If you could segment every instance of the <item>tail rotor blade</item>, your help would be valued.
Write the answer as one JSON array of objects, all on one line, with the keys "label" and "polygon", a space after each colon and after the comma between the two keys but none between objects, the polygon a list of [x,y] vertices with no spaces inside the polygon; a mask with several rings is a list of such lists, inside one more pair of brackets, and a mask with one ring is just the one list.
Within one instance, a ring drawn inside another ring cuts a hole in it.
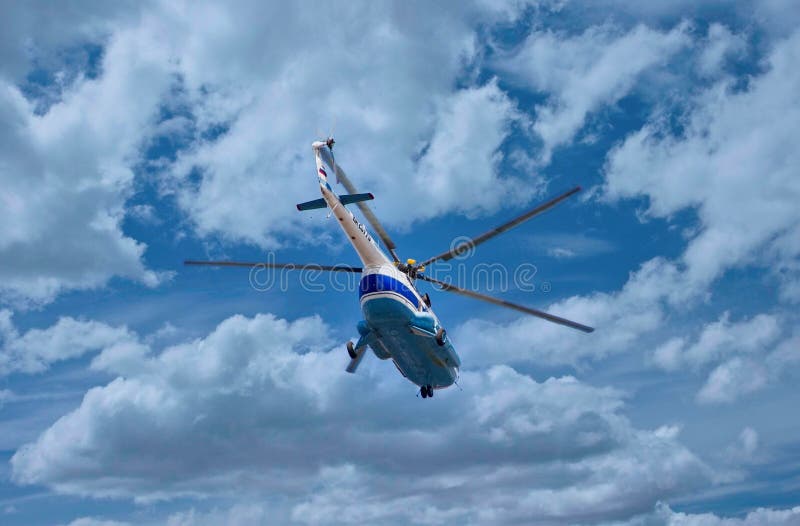
[{"label": "tail rotor blade", "polygon": [[335,130],[337,121],[337,115],[333,115],[332,122],[328,136],[332,138],[334,135]]},{"label": "tail rotor blade", "polygon": [[562,325],[588,333],[594,332],[594,328],[536,309],[531,308],[486,295],[470,290],[461,288],[429,277],[418,273],[417,278],[440,286],[443,290],[455,293],[511,309],[541,318],[554,323]]}]

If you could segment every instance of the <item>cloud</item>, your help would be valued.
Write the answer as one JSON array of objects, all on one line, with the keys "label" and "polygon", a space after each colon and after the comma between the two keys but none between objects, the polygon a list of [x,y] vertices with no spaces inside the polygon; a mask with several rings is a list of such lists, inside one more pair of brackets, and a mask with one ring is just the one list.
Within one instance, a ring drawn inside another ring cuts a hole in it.
[{"label": "cloud", "polygon": [[113,327],[100,322],[77,320],[71,317],[62,317],[53,325],[46,329],[31,329],[20,335],[11,321],[11,312],[3,309],[0,313],[0,340],[3,344],[0,348],[0,376],[18,372],[31,374],[45,371],[54,363],[79,357],[91,351],[107,349],[111,352],[117,346],[136,345],[137,336],[125,327]]},{"label": "cloud", "polygon": [[199,512],[194,509],[169,515],[165,526],[215,526],[223,524],[230,526],[250,526],[260,524],[274,524],[280,519],[275,516],[274,510],[270,510],[260,504],[237,504],[226,510],[216,509],[205,512]]},{"label": "cloud", "polygon": [[676,371],[681,367],[686,340],[682,337],[673,337],[663,344],[657,347],[653,353],[653,362],[659,367],[667,371]]},{"label": "cloud", "polygon": [[755,458],[759,448],[759,435],[756,430],[749,426],[742,429],[737,441],[726,448],[725,455],[733,465],[751,463]]},{"label": "cloud", "polygon": [[695,372],[702,371],[710,365],[714,366],[696,397],[697,401],[704,404],[730,402],[744,395],[768,386],[771,380],[777,381],[785,372],[798,364],[798,346],[796,336],[784,336],[781,321],[777,315],[760,314],[737,322],[731,322],[729,312],[724,312],[718,320],[704,325],[692,344],[686,336],[672,338],[654,350],[652,360],[657,367],[670,372],[678,372],[687,369]]},{"label": "cloud", "polygon": [[126,198],[131,194],[134,175],[132,167],[140,157],[139,145],[146,133],[160,98],[171,82],[155,43],[132,31],[119,31],[108,41],[102,61],[102,74],[95,79],[82,76],[43,115],[36,114],[33,106],[13,83],[0,79],[0,117],[5,124],[0,132],[0,203],[0,221],[4,226],[0,234],[0,258],[5,262],[0,271],[0,299],[23,306],[50,302],[63,290],[96,288],[103,285],[113,276],[122,276],[150,286],[156,286],[165,276],[146,268],[143,257],[146,246],[124,234],[121,228]]},{"label": "cloud", "polygon": [[121,522],[113,520],[107,520],[90,517],[84,517],[73,520],[66,526],[130,526],[130,523],[126,522]]},{"label": "cloud", "polygon": [[652,515],[629,522],[630,526],[762,526],[766,525],[775,526],[790,526],[797,523],[800,518],[800,507],[785,509],[779,509],[759,508],[748,513],[743,518],[721,517],[712,513],[691,514],[673,511],[667,504],[659,503]]},{"label": "cloud", "polygon": [[696,397],[697,401],[704,404],[721,403],[729,403],[749,393],[757,391],[779,382],[788,374],[796,370],[800,362],[800,339],[795,331],[793,335],[787,336],[778,343],[760,353],[744,353],[725,360],[714,368],[709,374],[708,378]]},{"label": "cloud", "polygon": [[707,364],[716,362],[726,355],[745,353],[756,353],[760,351],[764,354],[769,346],[777,339],[781,331],[778,317],[774,315],[762,314],[731,324],[729,312],[724,312],[718,321],[706,324],[695,342],[687,346],[684,338],[673,338],[654,352],[654,363],[665,370],[674,370],[685,364],[695,369]]},{"label": "cloud", "polygon": [[141,223],[148,225],[159,225],[163,222],[158,216],[153,205],[141,204],[132,206],[127,209],[127,214]]},{"label": "cloud", "polygon": [[533,362],[551,365],[565,364],[576,365],[587,360],[598,360],[615,353],[625,352],[645,334],[661,327],[664,322],[668,306],[695,297],[697,292],[685,286],[683,275],[674,264],[661,258],[655,258],[646,262],[635,272],[630,273],[628,280],[621,290],[610,293],[599,292],[584,296],[573,296],[546,306],[547,311],[594,327],[599,329],[590,335],[528,316],[516,318],[508,322],[494,322],[482,319],[471,319],[456,328],[453,333],[464,362],[477,366],[496,363],[518,363]]},{"label": "cloud", "polygon": [[[632,135],[609,154],[606,170],[606,196],[611,199],[639,196],[648,197],[647,215],[666,218],[688,207],[697,211],[698,225],[677,265],[683,269],[683,281],[688,289],[703,291],[730,268],[756,265],[767,268],[780,284],[779,293],[784,301],[797,301],[794,292],[799,273],[797,233],[800,229],[800,214],[794,203],[800,195],[794,172],[799,160],[793,142],[800,115],[794,94],[800,86],[800,76],[792,65],[800,50],[800,32],[777,42],[765,60],[766,73],[752,78],[746,89],[734,90],[728,78],[697,94],[689,103],[682,134],[674,134],[665,120],[656,115],[650,123]],[[698,403],[725,403],[766,386],[770,380],[780,378],[784,365],[794,364],[791,337],[778,345],[782,353],[769,352],[779,333],[775,316],[762,314],[748,321],[731,324],[726,316],[705,327],[697,342],[689,346],[685,337],[673,338],[656,350],[654,360],[661,367],[673,371],[685,364],[694,368],[717,362],[697,396]]]},{"label": "cloud", "polygon": [[503,207],[525,202],[543,189],[542,181],[537,181],[528,173],[529,181],[511,177],[499,177],[498,168],[503,156],[499,149],[504,140],[510,135],[512,124],[523,122],[524,118],[506,94],[499,88],[495,80],[483,86],[460,90],[447,99],[444,106],[438,110],[436,130],[419,162],[412,184],[412,202],[423,204],[422,218],[434,217],[451,210],[473,216],[477,211],[494,211]]},{"label": "cloud", "polygon": [[599,0],[590,4],[564,2],[565,8],[563,15],[587,21],[604,22],[611,16],[623,20],[631,19],[646,22],[654,26],[662,27],[681,19],[706,20],[715,20],[724,12],[723,19],[728,23],[734,22],[749,28],[756,28],[768,43],[785,37],[795,31],[800,21],[800,9],[796,3],[791,0],[766,0],[759,2],[739,2],[732,0],[705,0],[701,2],[690,0],[677,0],[670,2],[638,2],[634,0]]},{"label": "cloud", "polygon": [[736,91],[728,78],[692,97],[685,114],[682,134],[673,133],[666,119],[655,117],[639,131],[632,134],[608,155],[605,192],[608,199],[643,196],[648,199],[647,214],[654,217],[668,217],[686,208],[696,210],[699,228],[680,259],[686,267],[689,282],[704,288],[730,268],[756,264],[768,267],[783,284],[784,300],[795,301],[795,285],[799,279],[797,259],[800,254],[800,244],[795,243],[800,225],[800,210],[796,205],[800,196],[796,167],[800,161],[798,150],[794,146],[800,113],[795,94],[800,90],[800,73],[795,66],[800,50],[800,31],[776,44],[765,61],[766,72],[751,79],[746,89]]},{"label": "cloud", "polygon": [[562,259],[567,259],[576,257],[576,253],[569,249],[558,247],[554,247],[556,248],[551,248],[547,250],[547,254],[553,258]]},{"label": "cloud", "polygon": [[0,20],[0,76],[15,82],[29,72],[32,62],[43,68],[63,66],[60,62],[65,52],[71,51],[85,43],[103,40],[116,24],[136,16],[141,4],[130,2],[110,3],[94,0],[84,0],[71,5],[26,5],[18,4],[5,6],[2,20]]},{"label": "cloud", "polygon": [[726,26],[718,23],[711,23],[708,29],[707,40],[698,58],[697,65],[697,69],[702,76],[709,77],[714,77],[719,75],[723,72],[728,61],[732,58],[741,57],[745,52],[747,48],[747,43],[745,38],[741,35],[732,33]]},{"label": "cloud", "polygon": [[206,337],[146,354],[135,363],[98,357],[104,371],[122,375],[106,385],[88,390],[80,406],[16,452],[11,463],[16,483],[41,484],[66,494],[146,500],[191,496],[235,497],[241,501],[280,496],[279,513],[305,523],[391,522],[406,523],[410,521],[490,523],[539,520],[561,523],[630,516],[653,506],[658,499],[685,491],[709,477],[706,467],[677,440],[677,429],[635,430],[622,414],[623,396],[613,389],[592,387],[568,376],[538,382],[503,365],[462,375],[463,392],[451,388],[425,403],[411,395],[415,390],[386,363],[370,359],[355,377],[342,371],[347,357],[341,348],[329,353],[330,330],[317,316],[288,322],[267,314],[251,317],[234,316],[224,321]]},{"label": "cloud", "polygon": [[[300,8],[287,5],[269,7],[256,3],[234,11],[212,7],[168,14],[165,23],[172,27],[174,54],[180,57],[181,103],[187,107],[194,125],[192,138],[167,169],[170,178],[164,187],[176,195],[179,206],[189,216],[199,235],[248,242],[264,247],[276,246],[289,236],[311,240],[291,204],[309,199],[316,191],[310,143],[320,127],[326,134],[334,120],[338,131],[337,159],[360,189],[372,191],[378,199],[373,203],[383,221],[401,227],[450,212],[478,214],[525,202],[542,189],[543,181],[532,173],[518,173],[523,150],[513,147],[506,159],[500,149],[516,128],[524,125],[522,114],[494,80],[477,84],[466,80],[482,57],[477,25],[508,19],[505,7],[465,4],[457,17],[432,4],[415,5],[413,17],[406,8],[390,9],[377,5],[319,6],[318,18],[331,22],[323,29]],[[282,19],[282,24],[269,33],[250,23],[255,9],[261,17]]]},{"label": "cloud", "polygon": [[697,394],[697,401],[701,403],[729,403],[746,394],[762,389],[780,381],[797,370],[800,360],[800,337],[795,329],[794,333],[784,338],[769,350],[761,353],[749,354],[742,354],[729,359],[718,365],[709,375],[704,385]]},{"label": "cloud", "polygon": [[[741,517],[726,517],[710,513],[687,513],[673,511],[668,504],[659,501],[650,512],[629,519],[609,521],[600,523],[606,526],[793,526],[800,517],[800,507],[783,509],[759,508],[751,511]],[[166,521],[167,526],[200,526],[221,524],[240,525],[251,525],[270,524],[280,520],[290,520],[275,517],[273,509],[267,509],[263,504],[238,504],[226,509],[215,508],[206,512],[198,511],[194,509],[173,514]],[[436,515],[437,510],[433,508],[415,509],[417,514],[411,523],[422,524],[446,523],[457,518],[457,514],[449,517],[444,514]],[[362,501],[351,500],[350,509],[356,509],[365,505]],[[347,494],[340,497],[353,499],[353,495]],[[329,516],[322,523],[331,522]],[[557,521],[540,524],[557,524]],[[416,504],[408,501],[409,506]],[[332,477],[329,473],[325,479]]]},{"label": "cloud", "polygon": [[705,384],[697,394],[697,401],[706,404],[713,403],[730,402],[743,395],[761,389],[767,382],[767,374],[762,365],[753,360],[735,357],[717,366],[710,374]]},{"label": "cloud", "polygon": [[573,234],[562,233],[558,234],[538,234],[532,237],[532,245],[538,250],[545,250],[549,256],[560,259],[575,258],[584,258],[607,253],[615,251],[617,248],[614,243],[604,238],[595,237],[585,234]]},{"label": "cloud", "polygon": [[[800,197],[793,168],[798,162],[793,144],[798,118],[790,118],[799,109],[793,98],[800,80],[791,58],[800,51],[800,33],[778,43],[767,59],[770,68],[762,75],[753,78],[747,90],[731,91],[726,81],[705,90],[693,100],[684,135],[673,136],[657,118],[630,136],[609,154],[606,170],[606,198],[614,199],[644,195],[649,198],[648,214],[665,218],[687,207],[696,207],[700,226],[681,257],[674,261],[657,258],[642,264],[619,292],[570,297],[548,307],[551,311],[599,328],[587,346],[586,337],[533,319],[520,318],[509,323],[495,323],[471,319],[455,332],[456,337],[467,344],[465,359],[483,363],[536,360],[551,364],[575,364],[585,358],[598,358],[626,350],[643,335],[660,327],[670,308],[679,305],[685,309],[698,299],[708,298],[709,285],[730,267],[755,263],[776,268],[783,298],[792,302],[797,266],[800,213],[794,204]],[[684,350],[685,338],[672,339],[656,351],[655,360],[665,369],[676,369],[683,361],[695,367],[717,361],[725,352],[751,352],[772,344],[777,335],[775,316],[761,315],[738,328],[725,318],[709,326],[698,342]],[[742,357],[719,365],[697,399],[706,402],[726,401],[761,387],[777,368],[748,368]],[[743,382],[737,390],[734,378]],[[496,346],[498,340],[509,344]]]},{"label": "cloud", "polygon": [[[530,318],[520,318],[504,324],[472,319],[454,331],[455,337],[466,345],[463,355],[468,363],[535,361],[548,364],[573,364],[628,350],[640,337],[661,327],[671,309],[679,305],[683,310],[708,297],[710,284],[729,268],[758,262],[779,269],[782,285],[796,283],[800,213],[794,204],[800,196],[793,168],[798,162],[793,144],[797,119],[790,118],[799,109],[793,98],[800,76],[791,65],[794,54],[800,52],[800,33],[778,43],[768,58],[769,69],[762,75],[753,78],[747,90],[730,92],[725,81],[704,91],[694,99],[684,136],[673,137],[657,118],[630,136],[609,154],[606,170],[606,198],[611,199],[644,195],[649,198],[648,214],[664,218],[686,207],[697,207],[700,227],[681,256],[674,261],[656,257],[644,263],[618,292],[569,297],[548,306],[549,311],[601,329],[591,335],[589,346],[586,336]],[[684,354],[685,339],[672,339],[655,352],[657,364],[672,370],[685,360],[699,366],[732,349],[746,353],[770,344],[776,336],[776,318],[765,314],[736,329],[725,319],[709,326],[703,337]],[[720,367],[700,400],[731,400],[730,381],[737,373],[748,373],[740,360]],[[763,377],[754,369],[753,376],[742,386],[751,391],[763,386]],[[785,300],[792,301],[791,286],[780,288]],[[509,343],[498,347],[497,340]],[[787,350],[782,356],[791,361]]]},{"label": "cloud", "polygon": [[[338,125],[350,135],[340,139],[340,158],[360,185],[378,194],[377,208],[387,222],[402,226],[450,212],[480,214],[529,200],[544,188],[544,180],[533,173],[504,174],[527,166],[522,150],[511,148],[505,158],[500,149],[514,130],[529,124],[495,81],[452,89],[482,59],[476,25],[513,19],[523,5],[468,5],[458,19],[447,16],[448,24],[435,23],[447,14],[430,5],[423,24],[409,24],[402,10],[352,8],[320,17],[332,20],[328,31],[320,31],[292,8],[244,4],[234,11],[213,7],[151,6],[158,16],[131,17],[122,9],[89,34],[107,34],[98,78],[77,77],[53,106],[40,116],[10,83],[6,90],[9,121],[18,123],[8,141],[5,193],[7,233],[0,250],[14,251],[18,265],[6,266],[2,289],[7,301],[41,303],[51,301],[61,290],[102,287],[112,276],[124,276],[152,286],[169,277],[146,268],[143,260],[145,245],[123,234],[120,224],[126,215],[147,220],[153,211],[140,205],[125,209],[141,147],[163,133],[180,136],[178,160],[153,160],[171,175],[161,183],[164,191],[173,193],[199,234],[275,247],[288,235],[311,240],[294,210],[281,204],[306,200],[314,180],[297,177],[309,167],[309,130],[340,116]],[[587,64],[577,55],[594,50],[597,39],[608,44],[608,60],[616,59],[634,44],[652,54],[678,45],[683,28],[664,34],[640,27],[623,36],[608,28],[587,33],[573,42],[576,63]],[[256,8],[261,16],[283,19],[280,30],[265,32],[249,23]],[[588,102],[576,101],[584,113],[622,89],[614,81]],[[370,30],[355,33],[335,23],[349,13]],[[563,70],[561,88],[573,94],[572,81]],[[179,113],[156,122],[162,107]],[[263,206],[279,194],[281,205]],[[648,65],[653,57],[625,62]],[[15,178],[17,172],[38,177]],[[610,79],[600,68],[598,79]]]},{"label": "cloud", "polygon": [[631,91],[640,75],[652,67],[665,64],[676,52],[690,44],[691,38],[688,33],[688,25],[684,23],[665,33],[640,24],[626,33],[612,25],[593,26],[576,36],[565,36],[549,31],[533,31],[519,49],[498,61],[498,66],[508,77],[547,95],[547,101],[535,107],[536,118],[532,129],[544,142],[540,155],[543,162],[548,163],[554,149],[568,144],[583,126],[589,114],[619,101]]},{"label": "cloud", "polygon": [[14,398],[14,394],[11,390],[7,389],[0,389],[0,408],[1,410],[5,402]]},{"label": "cloud", "polygon": [[[44,107],[16,85],[18,74],[0,80],[0,117],[9,124],[0,135],[0,182],[2,186],[0,257],[9,263],[0,270],[0,298],[21,308],[48,303],[63,291],[98,288],[119,275],[153,287],[170,276],[146,268],[145,245],[122,231],[124,217],[154,218],[146,205],[125,206],[134,189],[135,167],[144,161],[144,150],[155,138],[169,134],[181,150],[178,160],[152,159],[147,163],[172,175],[160,181],[163,192],[173,193],[199,234],[270,246],[289,235],[311,240],[294,208],[281,205],[306,200],[315,187],[313,177],[297,177],[311,166],[309,144],[316,128],[339,117],[341,156],[354,181],[380,196],[380,212],[387,222],[403,225],[449,212],[486,213],[510,203],[524,202],[542,189],[542,181],[530,176],[500,176],[503,163],[513,165],[519,154],[505,160],[499,149],[522,117],[496,82],[452,88],[477,60],[477,23],[514,19],[522,4],[466,6],[456,19],[436,6],[423,6],[427,13],[409,18],[407,10],[355,5],[318,14],[330,22],[323,31],[301,8],[253,3],[231,10],[175,4],[151,4],[145,14],[123,7],[117,11],[87,5],[85,23],[47,38],[35,31],[25,36],[41,42],[37,56],[56,56],[60,46],[100,45],[102,51],[96,71],[70,70],[70,79]],[[255,15],[283,21],[269,33],[251,22]],[[32,27],[36,9],[11,13],[22,27]],[[14,29],[1,52],[19,48],[22,37]],[[57,77],[64,64],[47,62],[48,71]],[[336,20],[360,21],[356,32]],[[432,181],[443,189],[435,192],[422,191]],[[267,205],[279,194],[281,204]]]},{"label": "cloud", "polygon": [[[541,181],[498,175],[503,158],[499,148],[521,117],[507,95],[492,81],[485,85],[467,88],[433,99],[439,101],[424,116],[402,109],[403,100],[386,107],[389,101],[376,100],[372,115],[364,115],[364,108],[349,113],[349,119],[361,117],[361,122],[349,122],[347,127],[356,137],[340,141],[337,159],[360,188],[372,190],[378,196],[375,205],[383,221],[403,225],[452,212],[475,214],[495,211],[502,206],[524,202],[542,189]],[[212,142],[203,143],[180,156],[172,173],[183,182],[198,169],[202,179],[197,186],[179,183],[178,201],[202,235],[218,234],[231,239],[240,239],[266,247],[275,245],[281,235],[308,236],[303,219],[291,206],[263,207],[277,195],[282,196],[281,204],[304,201],[316,191],[312,176],[305,177],[313,163],[306,130],[288,130],[282,135],[274,128],[268,137],[261,123],[268,117],[294,122],[300,119],[307,96],[302,95],[303,86],[290,95],[265,95],[256,102],[253,110],[233,121],[227,134]],[[263,166],[269,166],[274,176],[267,181],[255,174]],[[430,132],[423,145],[402,139]],[[390,81],[377,70],[375,78],[364,82],[384,83]],[[365,125],[378,127],[362,138]],[[375,93],[382,93],[389,89],[375,86]],[[393,122],[402,127],[390,131]],[[253,141],[259,141],[260,147],[252,148]],[[424,90],[429,88],[411,85],[415,89]],[[381,121],[370,125],[370,118]]]}]

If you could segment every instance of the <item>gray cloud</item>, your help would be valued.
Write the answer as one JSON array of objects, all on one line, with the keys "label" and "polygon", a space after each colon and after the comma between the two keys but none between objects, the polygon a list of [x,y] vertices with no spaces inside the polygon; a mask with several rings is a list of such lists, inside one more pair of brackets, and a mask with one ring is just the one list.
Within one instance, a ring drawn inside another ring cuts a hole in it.
[{"label": "gray cloud", "polygon": [[759,508],[746,514],[741,518],[719,516],[713,513],[701,513],[697,514],[678,512],[673,511],[667,504],[659,503],[653,513],[622,523],[614,523],[620,526],[677,526],[788,526],[796,524],[800,521],[800,507],[781,509]]},{"label": "gray cloud", "polygon": [[118,23],[135,17],[143,3],[126,1],[111,3],[95,0],[82,0],[69,4],[48,4],[44,3],[8,4],[4,6],[3,15],[0,25],[0,77],[5,77],[15,82],[21,79],[29,70],[33,61],[47,69],[59,66],[59,56],[65,49],[99,41],[107,37]]},{"label": "gray cloud", "polygon": [[792,357],[798,347],[796,337],[783,337],[782,322],[776,315],[761,314],[736,322],[731,322],[729,312],[724,312],[718,321],[705,324],[692,344],[687,337],[673,337],[655,349],[652,356],[653,364],[666,371],[676,372],[688,369],[695,372],[702,371],[710,366],[714,366],[696,397],[697,401],[704,404],[730,402],[744,395],[761,389],[769,385],[770,379],[778,381],[784,372],[795,366],[797,359]]},{"label": "gray cloud", "polygon": [[[225,320],[207,337],[146,354],[133,362],[106,350],[95,361],[95,367],[124,376],[87,392],[79,408],[65,416],[14,455],[11,462],[16,482],[42,484],[62,493],[147,500],[206,495],[253,498],[265,495],[283,495],[285,513],[296,521],[313,523],[417,520],[416,510],[423,509],[425,522],[444,522],[453,518],[480,523],[547,521],[560,523],[630,516],[649,508],[658,500],[687,490],[708,477],[707,468],[677,441],[677,429],[635,430],[621,413],[622,395],[611,389],[588,386],[570,377],[552,378],[540,383],[503,365],[462,375],[463,392],[453,388],[424,403],[412,396],[414,388],[396,375],[386,375],[388,364],[372,359],[358,376],[344,374],[345,352],[324,352],[329,344],[328,328],[316,317],[287,322],[266,314],[251,319],[237,316]],[[349,505],[353,497],[359,498],[359,507]]]},{"label": "gray cloud", "polygon": [[696,369],[709,363],[719,362],[723,356],[743,353],[748,354],[763,353],[781,334],[779,319],[776,315],[762,314],[737,322],[731,322],[729,313],[725,312],[717,321],[705,325],[694,343],[686,346],[684,338],[674,338],[654,351],[653,360],[658,366],[668,370],[673,370],[687,366]]},{"label": "gray cloud", "polygon": [[[611,521],[600,523],[606,526],[789,526],[796,524],[800,516],[800,507],[783,509],[759,508],[740,518],[722,516],[712,513],[686,513],[673,511],[668,504],[659,502],[651,511],[633,518],[620,521]],[[171,515],[166,522],[168,526],[199,526],[223,524],[238,525],[256,525],[269,524],[281,519],[274,516],[273,510],[261,504],[238,504],[228,509],[216,509],[206,512],[197,511],[193,509]],[[434,516],[437,510],[430,508],[417,508],[416,523],[429,524],[459,518],[455,516]],[[408,501],[405,505],[412,506],[418,503]],[[354,494],[341,496],[352,499]],[[538,525],[551,523],[537,521]],[[432,516],[442,520],[431,520]]]}]

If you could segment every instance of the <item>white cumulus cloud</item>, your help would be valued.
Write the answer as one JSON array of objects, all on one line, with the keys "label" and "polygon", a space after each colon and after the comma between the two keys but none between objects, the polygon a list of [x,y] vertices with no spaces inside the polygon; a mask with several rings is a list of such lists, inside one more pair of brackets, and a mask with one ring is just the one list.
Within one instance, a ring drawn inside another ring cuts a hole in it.
[{"label": "white cumulus cloud", "polygon": [[77,320],[68,316],[62,317],[53,325],[45,329],[31,329],[21,335],[14,326],[10,310],[1,310],[0,315],[0,377],[14,372],[31,373],[38,373],[46,370],[54,363],[79,357],[91,351],[112,350],[115,346],[136,344],[137,336],[125,327],[115,327],[92,320]]},{"label": "white cumulus cloud", "polygon": [[155,44],[132,32],[120,31],[112,37],[105,48],[101,76],[91,79],[80,76],[45,113],[39,114],[14,83],[0,78],[0,118],[4,123],[0,136],[0,221],[4,226],[0,233],[0,299],[22,305],[50,302],[63,290],[96,288],[103,285],[113,276],[123,276],[153,287],[165,277],[146,268],[143,258],[146,246],[125,234],[121,228],[126,198],[131,194],[134,175],[132,166],[140,157],[139,148],[163,91],[169,86],[170,78]]},{"label": "white cumulus cloud", "polygon": [[781,509],[759,508],[748,513],[742,518],[720,516],[713,513],[700,513],[696,514],[679,512],[675,512],[667,504],[659,504],[653,514],[647,517],[634,520],[628,523],[631,526],[791,526],[797,524],[800,519],[800,507]]},{"label": "white cumulus cloud", "polygon": [[613,389],[588,386],[569,376],[538,382],[505,366],[462,375],[463,392],[453,388],[426,402],[413,396],[415,388],[395,374],[390,364],[372,358],[355,376],[344,373],[345,351],[325,352],[330,344],[329,328],[316,316],[289,322],[265,314],[250,318],[238,316],[227,319],[205,338],[176,345],[142,357],[135,366],[125,361],[105,360],[105,370],[125,376],[87,392],[80,406],[16,452],[11,462],[16,482],[42,484],[66,494],[121,497],[147,500],[191,496],[234,496],[245,499],[281,496],[283,516],[311,524],[415,521],[492,523],[536,520],[564,523],[632,515],[664,498],[687,490],[710,476],[706,467],[679,442],[675,429],[637,430],[621,413],[623,396]]},{"label": "white cumulus cloud", "polygon": [[658,217],[667,217],[688,207],[697,211],[699,227],[681,258],[687,269],[688,283],[704,288],[729,268],[751,264],[769,265],[777,278],[788,285],[781,288],[785,300],[796,300],[800,246],[796,241],[800,222],[800,180],[796,177],[800,156],[795,146],[800,112],[797,95],[800,90],[800,73],[795,66],[800,55],[800,31],[777,43],[765,61],[766,73],[752,78],[747,88],[737,90],[725,79],[692,98],[685,115],[685,129],[679,136],[671,132],[663,119],[656,118],[610,153],[606,170],[606,196],[612,199],[645,195],[649,201],[648,214]]},{"label": "white cumulus cloud", "polygon": [[753,360],[740,357],[735,357],[717,366],[710,374],[706,382],[697,394],[697,401],[704,404],[713,403],[730,402],[743,395],[757,390],[763,387],[767,381],[767,372],[761,364]]},{"label": "white cumulus cloud", "polygon": [[687,369],[696,373],[712,368],[696,397],[699,403],[714,403],[731,402],[744,395],[766,387],[771,380],[777,381],[788,371],[793,369],[800,360],[799,348],[795,335],[784,336],[781,320],[777,315],[759,314],[747,319],[731,323],[729,313],[725,311],[717,321],[705,324],[693,342],[685,336],[671,338],[653,351],[652,360],[657,367],[669,372],[679,372]]},{"label": "white cumulus cloud", "polygon": [[681,24],[666,33],[640,24],[626,32],[611,25],[593,26],[578,36],[566,36],[550,31],[534,31],[514,54],[500,60],[499,65],[509,76],[547,95],[546,102],[535,107],[536,117],[532,129],[543,141],[541,159],[548,163],[554,149],[569,143],[584,124],[588,115],[607,105],[614,104],[630,92],[641,74],[654,66],[663,65],[678,51],[691,43],[687,24]]},{"label": "white cumulus cloud", "polygon": [[454,335],[466,363],[477,364],[536,362],[550,365],[565,364],[576,365],[586,360],[594,360],[628,350],[641,336],[662,326],[668,306],[691,297],[696,293],[683,285],[683,276],[674,264],[661,258],[655,258],[646,262],[635,272],[630,273],[628,280],[621,290],[608,293],[599,292],[584,296],[573,296],[546,306],[546,311],[597,328],[595,332],[587,334],[529,316],[520,317],[507,322],[495,322],[482,319],[471,319],[455,329]]},{"label": "white cumulus cloud", "polygon": [[780,325],[778,317],[774,315],[762,314],[737,322],[731,322],[729,313],[725,312],[717,321],[705,325],[694,343],[686,346],[684,338],[673,338],[654,352],[654,361],[658,366],[668,370],[673,370],[684,364],[696,369],[707,364],[717,362],[723,357],[743,353],[758,353],[765,354],[771,345],[780,335]]}]

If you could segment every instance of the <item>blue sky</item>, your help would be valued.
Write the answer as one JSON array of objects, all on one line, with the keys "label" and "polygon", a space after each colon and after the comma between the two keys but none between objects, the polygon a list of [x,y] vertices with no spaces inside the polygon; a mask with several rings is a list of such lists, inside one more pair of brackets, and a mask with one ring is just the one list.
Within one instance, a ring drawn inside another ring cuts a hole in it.
[{"label": "blue sky", "polygon": [[[800,369],[800,186],[797,141],[800,119],[800,9],[791,1],[604,2],[320,3],[291,5],[245,1],[229,6],[175,2],[4,5],[0,43],[0,435],[0,523],[9,525],[459,523],[471,524],[720,525],[796,524],[800,521],[797,406]],[[371,204],[406,258],[424,259],[449,247],[460,236],[475,235],[578,183],[585,189],[578,197],[489,243],[451,269],[451,277],[497,263],[510,271],[532,264],[534,292],[510,287],[495,294],[595,326],[591,336],[420,286],[429,293],[464,362],[460,384],[423,403],[391,364],[368,357],[355,376],[345,374],[345,345],[360,318],[355,290],[308,291],[300,276],[289,276],[286,289],[254,290],[246,270],[183,268],[183,258],[358,263],[356,256],[324,211],[298,213],[293,204],[318,197],[310,143],[335,126],[337,159],[360,189],[377,195]]]}]

